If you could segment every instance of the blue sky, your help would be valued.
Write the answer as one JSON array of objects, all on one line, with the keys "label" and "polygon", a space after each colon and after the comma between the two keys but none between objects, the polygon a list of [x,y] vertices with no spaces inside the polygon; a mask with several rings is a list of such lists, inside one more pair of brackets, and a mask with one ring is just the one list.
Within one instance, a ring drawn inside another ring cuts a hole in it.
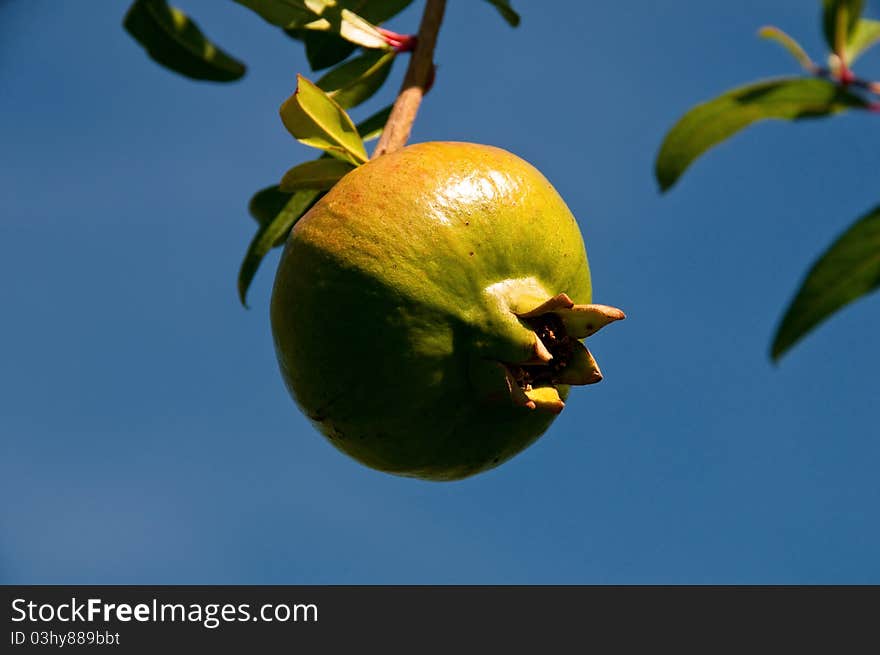
[{"label": "blue sky", "polygon": [[[523,454],[489,473],[447,485],[377,474],[342,456],[314,432],[289,399],[277,371],[267,317],[275,250],[254,281],[249,312],[239,306],[234,288],[238,264],[255,227],[245,210],[248,196],[312,154],[287,136],[276,111],[307,67],[301,48],[233,2],[179,0],[211,37],[250,64],[248,76],[233,85],[199,84],[173,75],[151,62],[120,28],[125,2],[10,1],[0,6],[0,308],[0,583],[880,583],[880,431],[877,427],[880,297],[859,302],[810,336],[776,367],[766,357],[774,327],[808,265],[849,223],[880,201],[876,172],[878,115],[850,115],[826,121],[759,125],[700,160],[671,193],[659,196],[651,164],[665,130],[691,105],[749,80],[798,72],[783,50],[754,37],[759,25],[773,23],[796,35],[816,58],[822,53],[816,3],[792,0],[725,2],[513,2],[524,18],[519,30],[509,29],[486,3],[451,0],[439,42],[437,82],[416,123],[413,140],[467,140],[502,146],[533,162],[553,182],[580,221],[590,257],[596,301],[620,306],[629,316],[590,342],[606,380],[576,392],[548,434]],[[359,119],[388,102],[404,71],[400,61],[384,94],[354,114]],[[421,1],[388,25],[400,31],[414,31]],[[880,51],[865,56],[860,72],[880,78]]]}]

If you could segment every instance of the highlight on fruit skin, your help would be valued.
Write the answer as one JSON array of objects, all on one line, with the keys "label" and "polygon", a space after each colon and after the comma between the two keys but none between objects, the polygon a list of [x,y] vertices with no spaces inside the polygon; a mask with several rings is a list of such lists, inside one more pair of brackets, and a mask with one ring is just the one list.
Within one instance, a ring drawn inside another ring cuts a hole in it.
[{"label": "highlight on fruit skin", "polygon": [[285,383],[302,410],[335,447],[369,467],[395,474],[434,480],[457,480],[495,467],[523,450],[544,433],[565,405],[571,386],[594,384],[603,378],[597,363],[582,340],[625,315],[611,306],[593,304],[590,272],[583,240],[575,219],[555,189],[533,166],[503,149],[470,143],[432,142],[412,145],[371,161],[344,176],[294,227],[282,254],[272,294],[271,320],[277,356]]}]

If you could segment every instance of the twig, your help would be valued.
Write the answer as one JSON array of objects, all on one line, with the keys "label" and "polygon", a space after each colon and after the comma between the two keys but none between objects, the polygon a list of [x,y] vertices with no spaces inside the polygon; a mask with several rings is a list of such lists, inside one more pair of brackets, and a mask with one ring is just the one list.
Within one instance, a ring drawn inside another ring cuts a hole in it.
[{"label": "twig", "polygon": [[429,84],[433,67],[433,55],[447,0],[428,0],[421,20],[416,44],[399,94],[377,145],[371,158],[400,149],[405,145],[410,135],[411,129],[426,89]]},{"label": "twig", "polygon": [[816,66],[812,73],[817,77],[829,80],[838,84],[844,87],[851,86],[871,93],[876,95],[880,95],[880,82],[867,80],[857,77],[848,69],[848,77],[842,78],[840,74],[826,68]]}]

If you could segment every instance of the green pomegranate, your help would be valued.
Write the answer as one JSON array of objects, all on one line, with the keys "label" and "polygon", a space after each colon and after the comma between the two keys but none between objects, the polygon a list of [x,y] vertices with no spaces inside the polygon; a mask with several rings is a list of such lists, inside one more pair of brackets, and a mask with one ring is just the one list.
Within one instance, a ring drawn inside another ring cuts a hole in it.
[{"label": "green pomegranate", "polygon": [[602,377],[594,359],[581,341],[611,321],[625,317],[619,309],[591,304],[591,281],[584,244],[575,219],[550,183],[531,165],[503,149],[467,143],[433,142],[412,145],[371,161],[347,174],[296,224],[285,247],[276,275],[271,304],[271,321],[280,368],[290,392],[312,422],[337,448],[368,466],[391,473],[435,480],[460,479],[496,466],[523,450],[543,434],[563,407],[570,386],[597,383]]}]

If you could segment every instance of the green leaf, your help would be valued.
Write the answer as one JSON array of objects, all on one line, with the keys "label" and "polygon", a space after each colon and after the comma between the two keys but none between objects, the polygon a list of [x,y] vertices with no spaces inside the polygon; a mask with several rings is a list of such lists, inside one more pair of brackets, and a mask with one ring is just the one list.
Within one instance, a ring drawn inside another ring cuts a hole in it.
[{"label": "green leaf", "polygon": [[851,64],[862,54],[877,43],[880,39],[880,21],[868,19],[861,19],[857,24],[856,28],[851,37],[847,46],[847,55],[848,63]]},{"label": "green leaf", "polygon": [[826,42],[831,50],[838,53],[846,49],[847,44],[854,32],[864,9],[864,0],[823,0],[823,30]]},{"label": "green leaf", "polygon": [[381,134],[393,108],[393,105],[390,105],[372,115],[357,125],[357,129],[363,141],[369,141],[379,137]]},{"label": "green leaf", "polygon": [[496,8],[501,15],[508,23],[511,27],[517,27],[521,21],[519,14],[511,8],[509,0],[486,0]]},{"label": "green leaf", "polygon": [[854,224],[815,262],[786,312],[777,331],[771,350],[772,359],[777,360],[796,343],[818,325],[845,306],[859,298],[877,289],[880,284],[880,206],[877,206]]},{"label": "green leaf", "polygon": [[346,109],[356,106],[375,94],[388,77],[395,58],[396,52],[392,51],[371,51],[342,64],[326,74],[316,82],[317,86],[323,90],[341,106]]},{"label": "green leaf", "polygon": [[[292,194],[281,191],[278,185],[271,185],[260,190],[251,198],[248,209],[251,216],[260,224],[265,224],[274,219],[287,203]],[[356,127],[359,133],[365,141],[377,138],[381,133],[390,114],[393,106],[389,105],[358,124]]]},{"label": "green leaf", "polygon": [[169,6],[164,0],[136,0],[130,7],[123,21],[124,28],[142,45],[153,60],[169,69],[193,79],[226,82],[236,80],[243,76],[246,69],[244,65],[216,46],[206,38],[196,24],[177,8]]},{"label": "green leaf", "polygon": [[[320,198],[326,192],[311,190],[303,190],[292,194],[287,202],[278,214],[269,222],[261,223],[260,227],[250,244],[241,265],[238,277],[238,291],[241,304],[247,307],[246,298],[248,289],[265,255],[281,240],[285,239],[292,227]],[[264,189],[256,195],[266,192],[268,198],[268,190]],[[253,206],[254,199],[250,202]]]},{"label": "green leaf", "polygon": [[368,160],[363,142],[349,116],[337,103],[318,87],[299,74],[297,90],[280,108],[280,115],[286,128],[301,143],[324,150],[335,157],[356,164],[364,163]]},{"label": "green leaf", "polygon": [[825,80],[806,78],[791,78],[758,82],[735,89],[690,110],[673,127],[665,137],[655,164],[655,175],[662,191],[669,189],[693,161],[709,149],[757,121],[769,119],[796,120],[826,116],[854,108],[865,108],[867,104],[864,99]]},{"label": "green leaf", "polygon": [[799,63],[805,69],[812,72],[815,68],[815,65],[800,44],[789,35],[780,29],[773,26],[765,26],[760,29],[758,33],[760,37],[775,41],[784,47]]},{"label": "green leaf", "polygon": [[293,167],[286,172],[279,185],[279,191],[289,193],[304,189],[319,190],[330,190],[342,177],[355,168],[353,164],[330,158],[323,158],[303,163]]},{"label": "green leaf", "polygon": [[[264,256],[274,247],[283,245],[292,227],[299,218],[327,192],[323,190],[298,190],[292,193],[282,192],[279,185],[272,185],[257,192],[251,199],[248,209],[252,217],[259,223],[260,227],[249,247],[240,269],[238,280],[239,294],[242,304],[246,306],[246,297],[247,291]],[[366,140],[379,137],[393,107],[389,105],[358,124],[356,130]],[[320,162],[328,162],[345,168],[346,172],[354,167],[340,161],[323,157],[307,164],[316,165]]]}]

